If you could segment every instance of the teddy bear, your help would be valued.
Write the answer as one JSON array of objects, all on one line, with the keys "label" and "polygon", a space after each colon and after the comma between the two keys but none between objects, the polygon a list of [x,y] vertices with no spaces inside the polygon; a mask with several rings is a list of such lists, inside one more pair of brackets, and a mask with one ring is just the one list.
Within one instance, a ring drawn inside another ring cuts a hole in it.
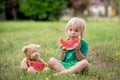
[{"label": "teddy bear", "polygon": [[41,71],[44,71],[48,69],[47,64],[47,63],[42,60],[40,56],[39,51],[41,48],[39,44],[30,44],[28,45],[23,47],[22,50],[22,51],[25,55],[25,56],[21,62],[21,65],[20,66],[22,70],[26,70],[29,74],[36,74],[38,71],[33,68],[35,67],[31,67],[29,63],[31,61],[36,62],[40,62],[44,64],[45,64],[45,68]]}]

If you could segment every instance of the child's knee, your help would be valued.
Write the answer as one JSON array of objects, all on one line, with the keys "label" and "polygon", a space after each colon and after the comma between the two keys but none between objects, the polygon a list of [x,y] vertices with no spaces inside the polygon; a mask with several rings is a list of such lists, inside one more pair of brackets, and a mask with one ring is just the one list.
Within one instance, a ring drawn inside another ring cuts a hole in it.
[{"label": "child's knee", "polygon": [[84,64],[85,68],[88,68],[89,63],[85,58],[83,61],[83,66]]},{"label": "child's knee", "polygon": [[49,65],[54,65],[54,62],[57,60],[53,57],[51,57],[48,62]]}]

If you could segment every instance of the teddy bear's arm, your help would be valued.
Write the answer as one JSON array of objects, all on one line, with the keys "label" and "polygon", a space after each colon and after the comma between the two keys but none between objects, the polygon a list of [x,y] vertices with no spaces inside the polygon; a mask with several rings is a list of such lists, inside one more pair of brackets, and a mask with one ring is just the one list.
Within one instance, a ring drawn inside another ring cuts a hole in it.
[{"label": "teddy bear's arm", "polygon": [[40,58],[39,57],[37,61],[39,62],[43,62],[47,67],[47,63],[43,60]]},{"label": "teddy bear's arm", "polygon": [[24,58],[21,62],[21,69],[26,70],[28,69],[28,63],[27,58]]}]

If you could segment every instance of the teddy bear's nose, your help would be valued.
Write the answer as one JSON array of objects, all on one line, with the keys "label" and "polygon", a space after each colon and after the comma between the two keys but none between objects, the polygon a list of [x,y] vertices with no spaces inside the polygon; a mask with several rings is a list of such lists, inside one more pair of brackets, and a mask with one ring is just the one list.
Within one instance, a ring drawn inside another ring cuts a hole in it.
[{"label": "teddy bear's nose", "polygon": [[36,51],[35,56],[39,56],[39,52],[38,54]]},{"label": "teddy bear's nose", "polygon": [[31,59],[35,60],[38,56],[39,58],[39,53],[35,52],[37,53],[35,53],[31,55]]},{"label": "teddy bear's nose", "polygon": [[39,56],[39,52],[38,54],[37,52],[32,55],[32,56],[37,57]]}]

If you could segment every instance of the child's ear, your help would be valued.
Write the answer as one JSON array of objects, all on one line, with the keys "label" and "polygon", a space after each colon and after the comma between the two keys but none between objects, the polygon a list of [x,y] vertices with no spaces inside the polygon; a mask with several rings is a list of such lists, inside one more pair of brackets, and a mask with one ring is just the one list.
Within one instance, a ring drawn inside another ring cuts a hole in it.
[{"label": "child's ear", "polygon": [[80,34],[80,38],[82,38],[83,37],[83,33],[81,32]]},{"label": "child's ear", "polygon": [[27,46],[25,46],[22,48],[22,52],[26,53],[27,49],[28,49]]},{"label": "child's ear", "polygon": [[37,48],[40,49],[41,49],[40,45],[38,44],[37,43]]}]

